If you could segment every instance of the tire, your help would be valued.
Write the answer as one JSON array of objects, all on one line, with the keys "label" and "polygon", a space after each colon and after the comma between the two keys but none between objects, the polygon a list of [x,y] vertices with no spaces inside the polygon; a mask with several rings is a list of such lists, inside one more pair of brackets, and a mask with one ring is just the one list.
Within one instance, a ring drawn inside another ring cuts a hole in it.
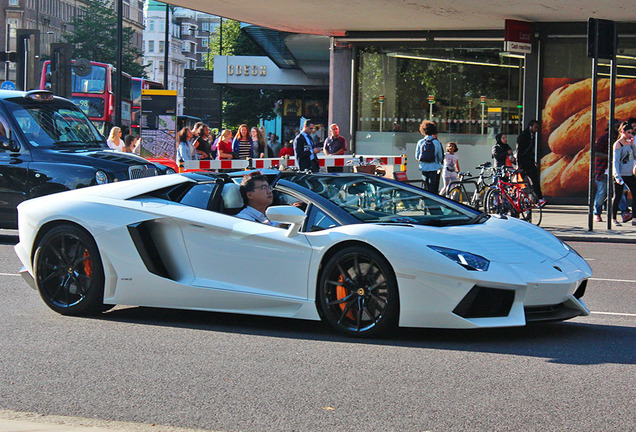
[{"label": "tire", "polygon": [[336,253],[326,264],[320,278],[317,299],[319,312],[322,318],[336,330],[347,335],[357,337],[372,337],[384,335],[397,327],[399,312],[399,295],[393,271],[387,261],[378,253],[366,247],[349,246]]},{"label": "tire", "polygon": [[538,226],[540,225],[542,218],[542,207],[536,206],[530,196],[523,191],[519,191],[520,197],[520,203],[521,211],[519,215],[519,218]]},{"label": "tire", "polygon": [[484,212],[491,214],[502,214],[502,205],[501,201],[500,192],[498,189],[489,189],[485,196],[484,203]]},{"label": "tire", "polygon": [[475,202],[473,206],[475,209],[479,210],[483,208],[484,207],[484,203],[488,189],[484,187],[480,190],[479,190],[478,194],[475,198]]},{"label": "tire", "polygon": [[44,235],[37,248],[34,261],[35,279],[40,295],[46,304],[53,310],[61,314],[77,316],[96,314],[113,307],[103,305],[104,285],[104,273],[100,255],[97,247],[92,237],[86,232],[75,225],[65,224],[53,228]]},{"label": "tire", "polygon": [[457,186],[455,186],[449,190],[446,194],[447,197],[452,200],[456,202],[464,204],[468,204],[468,198],[461,187]]}]

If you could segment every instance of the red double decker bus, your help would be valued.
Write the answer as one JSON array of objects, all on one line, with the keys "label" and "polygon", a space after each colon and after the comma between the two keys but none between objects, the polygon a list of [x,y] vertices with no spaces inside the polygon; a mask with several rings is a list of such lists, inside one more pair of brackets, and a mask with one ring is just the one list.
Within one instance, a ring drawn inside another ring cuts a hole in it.
[{"label": "red double decker bus", "polygon": [[141,93],[142,89],[147,89],[160,90],[164,89],[163,84],[142,78],[134,77],[132,79],[132,127],[134,132],[139,135],[139,131],[141,118]]},{"label": "red double decker bus", "polygon": [[[132,125],[132,102],[133,96],[131,75],[122,72],[122,102],[121,125],[114,125],[115,113],[116,69],[113,65],[97,62],[91,62],[91,71],[85,76],[78,76],[72,68],[72,95],[70,99],[81,109],[104,136],[108,136],[110,129],[114,126],[120,126],[126,132]],[[50,89],[50,61],[44,61],[40,85],[40,89]]]}]

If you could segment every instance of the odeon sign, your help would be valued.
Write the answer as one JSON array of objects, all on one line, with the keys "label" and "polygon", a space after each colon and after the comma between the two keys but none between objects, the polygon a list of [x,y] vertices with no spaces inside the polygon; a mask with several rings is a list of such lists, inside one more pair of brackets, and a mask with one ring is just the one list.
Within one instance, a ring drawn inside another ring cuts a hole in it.
[{"label": "odeon sign", "polygon": [[227,75],[229,76],[233,75],[238,76],[267,76],[267,67],[263,65],[239,65],[227,64]]}]

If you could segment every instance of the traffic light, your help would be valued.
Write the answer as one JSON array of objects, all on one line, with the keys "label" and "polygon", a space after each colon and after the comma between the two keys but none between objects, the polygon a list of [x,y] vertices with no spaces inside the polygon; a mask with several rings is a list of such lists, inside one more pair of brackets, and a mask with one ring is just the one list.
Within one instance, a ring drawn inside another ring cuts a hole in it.
[{"label": "traffic light", "polygon": [[40,31],[29,29],[16,29],[17,46],[16,71],[16,86],[21,90],[31,90],[39,87],[39,80],[40,72],[39,68],[40,48]]},{"label": "traffic light", "polygon": [[70,98],[72,94],[72,76],[71,72],[72,62],[72,54],[73,48],[71,44],[65,43],[53,43],[51,46],[51,60],[50,75],[51,91],[56,95],[67,98]]}]

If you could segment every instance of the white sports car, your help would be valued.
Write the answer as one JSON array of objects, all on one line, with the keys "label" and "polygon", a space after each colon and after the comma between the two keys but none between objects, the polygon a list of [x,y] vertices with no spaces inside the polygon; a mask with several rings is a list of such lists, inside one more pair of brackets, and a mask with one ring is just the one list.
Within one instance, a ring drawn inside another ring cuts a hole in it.
[{"label": "white sports car", "polygon": [[266,212],[269,220],[287,225],[284,229],[235,217],[244,205],[239,186],[241,174],[198,173],[176,174],[91,187],[29,200],[19,205],[19,242],[15,249],[24,266],[21,273],[50,308],[64,315],[100,314],[117,304],[227,312],[317,320],[322,319],[339,331],[355,336],[375,336],[399,325],[415,327],[471,328],[522,326],[531,321],[559,321],[590,313],[581,299],[592,271],[586,262],[570,247],[546,231],[519,219],[490,216],[449,200],[391,180],[363,174],[315,174],[263,171],[273,186],[275,202]]}]

